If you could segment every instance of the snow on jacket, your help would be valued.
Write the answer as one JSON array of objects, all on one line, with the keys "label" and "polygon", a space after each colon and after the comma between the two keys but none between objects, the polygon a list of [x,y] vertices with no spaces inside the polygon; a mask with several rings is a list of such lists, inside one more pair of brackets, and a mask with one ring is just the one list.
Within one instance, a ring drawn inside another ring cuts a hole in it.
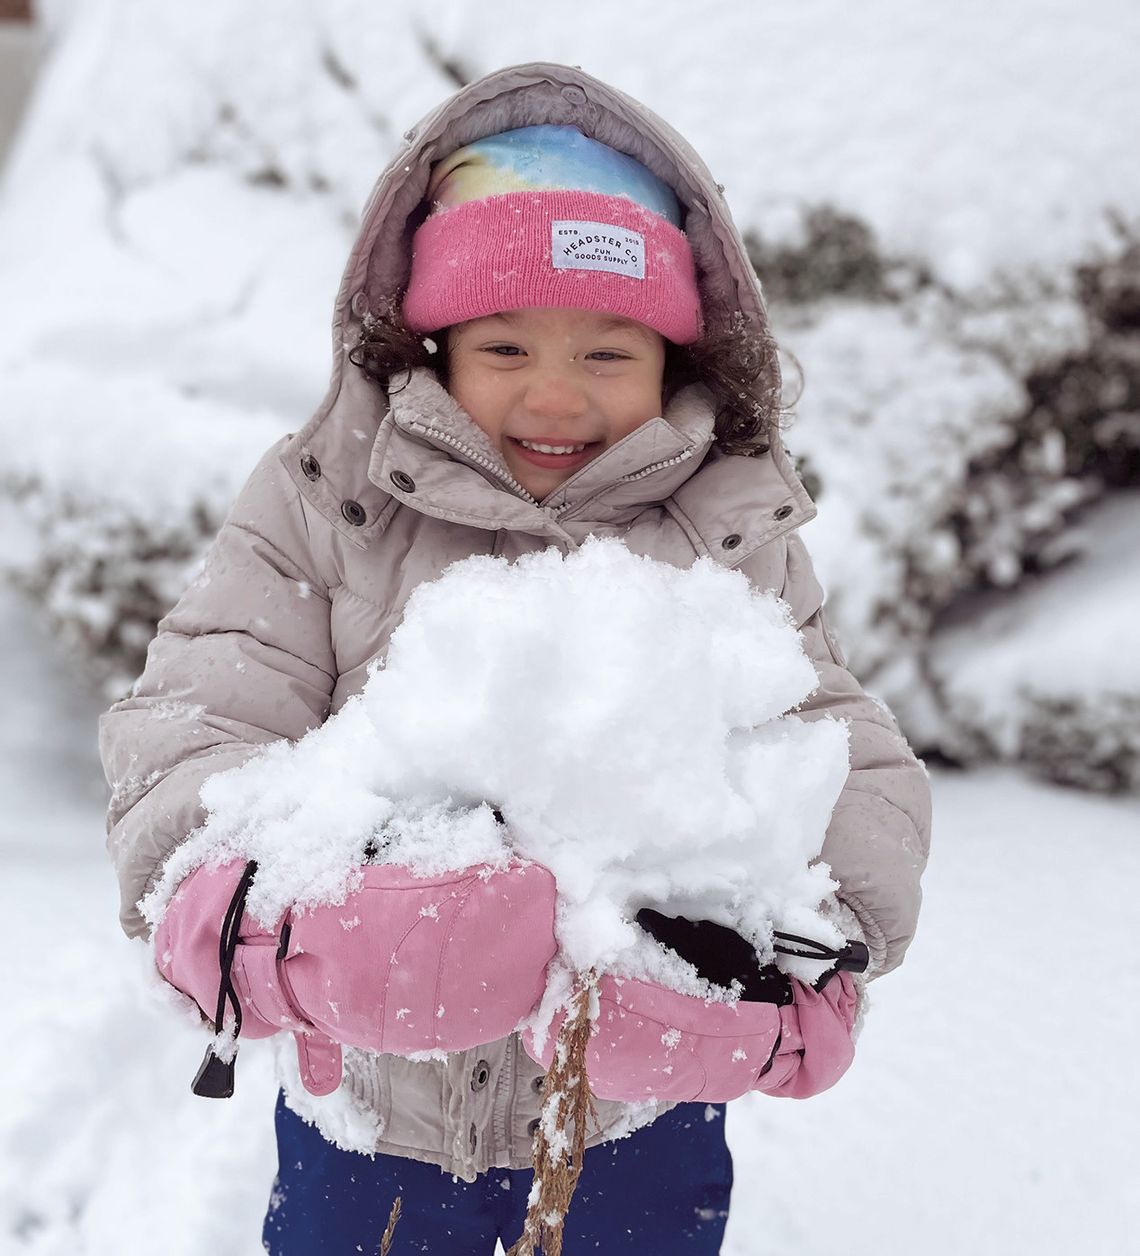
[{"label": "snow on jacket", "polygon": [[[207,557],[202,573],[162,622],[133,693],[102,717],[101,746],[111,792],[108,845],[122,885],[122,927],[133,936],[146,931],[136,905],[155,882],[168,855],[204,818],[198,790],[207,776],[238,765],[274,739],[302,737],[362,689],[369,662],[383,653],[413,588],[469,554],[515,557],[552,544],[568,551],[590,534],[618,536],[637,553],[685,567],[702,555],[743,571],[757,588],[774,590],[789,603],[821,683],[799,712],[805,719],[830,714],[851,720],[851,772],[830,821],[823,853],[871,949],[873,977],[898,965],[914,932],[929,838],[930,800],[927,778],[884,705],[866,695],[849,671],[822,614],[823,593],[797,529],[816,513],[778,438],[758,457],[727,456],[714,449],[711,397],[700,385],[685,389],[656,417],[574,474],[540,504],[517,488],[490,442],[427,370],[388,395],[346,360],[364,313],[399,291],[407,276],[405,221],[424,195],[432,161],[475,138],[525,124],[573,124],[643,162],[674,187],[683,205],[706,305],[739,309],[754,326],[767,321],[760,290],[716,183],[689,145],[647,109],[577,69],[533,63],[498,72],[465,88],[426,119],[380,178],[370,198],[337,296],[333,332],[335,365],[328,394],[306,427],[270,448],[249,479]],[[443,1062],[349,1052],[341,1098],[360,1113],[353,1136],[314,1100],[306,1110],[341,1143],[430,1161],[466,1179],[493,1166],[529,1165],[531,1123],[538,1114],[538,1072],[513,1035]],[[602,1104],[602,1138],[630,1121],[624,1104]]]}]

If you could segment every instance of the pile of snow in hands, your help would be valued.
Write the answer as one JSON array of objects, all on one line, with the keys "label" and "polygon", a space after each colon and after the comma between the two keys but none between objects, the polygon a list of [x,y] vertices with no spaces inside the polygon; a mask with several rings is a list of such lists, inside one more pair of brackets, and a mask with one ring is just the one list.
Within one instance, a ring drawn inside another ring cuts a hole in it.
[{"label": "pile of snow in hands", "polygon": [[723,997],[631,922],[641,906],[733,926],[770,959],[773,927],[841,944],[822,910],[835,886],[818,856],[832,807],[848,774],[848,724],[829,718],[807,721],[785,713],[812,693],[818,681],[786,605],[771,593],[753,591],[744,576],[703,559],[686,571],[632,554],[617,540],[592,540],[566,558],[552,548],[515,562],[479,557],[462,561],[414,592],[382,666],[376,665],[362,693],[302,741],[276,743],[248,764],[210,779],[202,790],[209,819],[172,858],[143,910],[155,921],[180,879],[195,865],[239,857],[260,863],[247,910],[270,926],[290,904],[341,902],[373,842],[377,861],[403,864],[426,875],[483,863],[501,867],[520,855],[550,867],[558,881],[561,964],[552,966],[551,995],[573,969],[651,977],[688,992]]}]

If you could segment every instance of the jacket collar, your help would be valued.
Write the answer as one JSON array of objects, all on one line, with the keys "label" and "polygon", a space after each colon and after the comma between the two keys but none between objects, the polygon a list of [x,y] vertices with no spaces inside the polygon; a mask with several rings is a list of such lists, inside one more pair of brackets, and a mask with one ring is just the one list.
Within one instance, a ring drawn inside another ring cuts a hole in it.
[{"label": "jacket collar", "polygon": [[404,386],[391,389],[389,412],[380,424],[369,461],[368,478],[375,485],[411,507],[438,518],[489,529],[515,529],[577,541],[594,525],[619,525],[634,518],[646,505],[668,499],[698,468],[714,441],[714,413],[710,395],[701,385],[690,386],[677,394],[659,417],[651,419],[575,473],[540,503],[515,481],[495,446],[428,369],[411,371]]}]

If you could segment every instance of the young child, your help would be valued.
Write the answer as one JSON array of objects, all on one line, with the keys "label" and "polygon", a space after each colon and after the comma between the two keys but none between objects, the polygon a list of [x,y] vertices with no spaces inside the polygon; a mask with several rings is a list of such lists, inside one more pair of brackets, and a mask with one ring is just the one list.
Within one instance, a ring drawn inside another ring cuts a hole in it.
[{"label": "young child", "polygon": [[[851,769],[822,851],[840,887],[836,922],[871,958],[865,979],[841,970],[741,1002],[730,1029],[723,1008],[637,982],[618,994],[624,1015],[601,1019],[589,1062],[600,1115],[566,1227],[568,1251],[713,1253],[720,1249],[732,1177],[719,1103],[751,1089],[804,1098],[834,1083],[852,1059],[852,1031],[864,982],[899,965],[914,931],[929,837],[928,780],[888,712],[853,679],[822,615],[823,594],[797,530],[815,512],[780,443],[778,367],[759,287],[718,185],[687,143],[643,106],[577,69],[538,63],[501,71],[463,89],[416,128],[374,189],[335,304],[333,382],[316,416],[265,454],[209,553],[203,574],[162,622],[135,690],[104,717],[100,739],[112,795],[109,844],[122,883],[124,930],[144,933],[139,907],[172,852],[203,819],[199,786],[279,738],[299,739],[359,692],[415,587],[469,554],[515,557],[551,545],[570,550],[592,534],[620,537],[632,551],[683,567],[706,555],[788,602],[821,682],[799,715],[851,721]],[[414,929],[424,884],[395,868],[369,864],[349,907],[361,926],[341,929],[345,908],[312,910],[266,930],[242,916],[250,870],[234,865],[191,873],[172,900],[154,942],[160,970],[220,1026],[229,1004],[247,1038],[292,1031],[300,1066],[277,1110],[280,1169],[264,1231],[270,1253],[376,1251],[395,1195],[404,1202],[393,1250],[489,1254],[521,1233],[543,1074],[513,1030],[535,1005],[553,949],[553,878],[536,866],[442,878],[459,907],[430,937]],[[471,1013],[418,1037],[400,1016],[415,998],[433,1008],[442,983]],[[768,1046],[742,1082],[717,1045],[745,1022]],[[352,1150],[310,1097],[340,1089],[360,1113]],[[690,1067],[673,1074],[664,1064],[659,1023],[683,1026]],[[406,1058],[428,1046],[450,1052],[445,1061]],[[201,1087],[226,1090],[226,1078],[209,1072]]]}]

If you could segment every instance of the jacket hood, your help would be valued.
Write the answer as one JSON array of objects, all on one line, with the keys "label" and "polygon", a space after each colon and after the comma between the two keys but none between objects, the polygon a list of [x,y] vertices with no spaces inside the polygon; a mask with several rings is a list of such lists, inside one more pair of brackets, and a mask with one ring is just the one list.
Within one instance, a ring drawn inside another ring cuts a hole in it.
[{"label": "jacket hood", "polygon": [[675,130],[640,103],[577,68],[538,62],[498,70],[460,90],[404,135],[407,145],[381,174],[363,210],[361,226],[347,264],[337,298],[334,319],[334,354],[340,362],[345,340],[353,343],[365,310],[378,310],[404,289],[410,272],[410,241],[426,195],[433,164],[469,143],[509,129],[542,124],[574,126],[588,136],[634,158],[673,189],[682,207],[683,227],[694,253],[706,320],[713,324],[737,310],[754,326],[768,325],[761,290],[723,198],[723,188],[713,178],[701,158]]},{"label": "jacket hood", "polygon": [[[367,543],[391,502],[391,485],[377,477],[378,458],[360,457],[362,440],[372,441],[389,407],[381,389],[348,362],[348,353],[358,339],[365,313],[383,310],[402,294],[410,272],[412,236],[420,221],[433,164],[462,146],[501,131],[538,124],[568,125],[638,160],[676,192],[695,262],[706,324],[713,328],[742,317],[751,330],[766,330],[768,320],[761,289],[719,186],[698,154],[677,132],[643,105],[578,68],[537,61],[497,71],[461,89],[405,134],[405,145],[381,173],[364,207],[360,228],[348,258],[334,307],[332,376],[326,398],[282,456],[301,492],[347,537],[359,546]],[[786,519],[786,531],[813,516],[814,507],[787,460],[777,430],[769,439],[775,493],[793,502],[794,516]],[[301,474],[302,465],[324,467],[323,475]],[[356,518],[344,519],[345,506],[361,508]]]}]

